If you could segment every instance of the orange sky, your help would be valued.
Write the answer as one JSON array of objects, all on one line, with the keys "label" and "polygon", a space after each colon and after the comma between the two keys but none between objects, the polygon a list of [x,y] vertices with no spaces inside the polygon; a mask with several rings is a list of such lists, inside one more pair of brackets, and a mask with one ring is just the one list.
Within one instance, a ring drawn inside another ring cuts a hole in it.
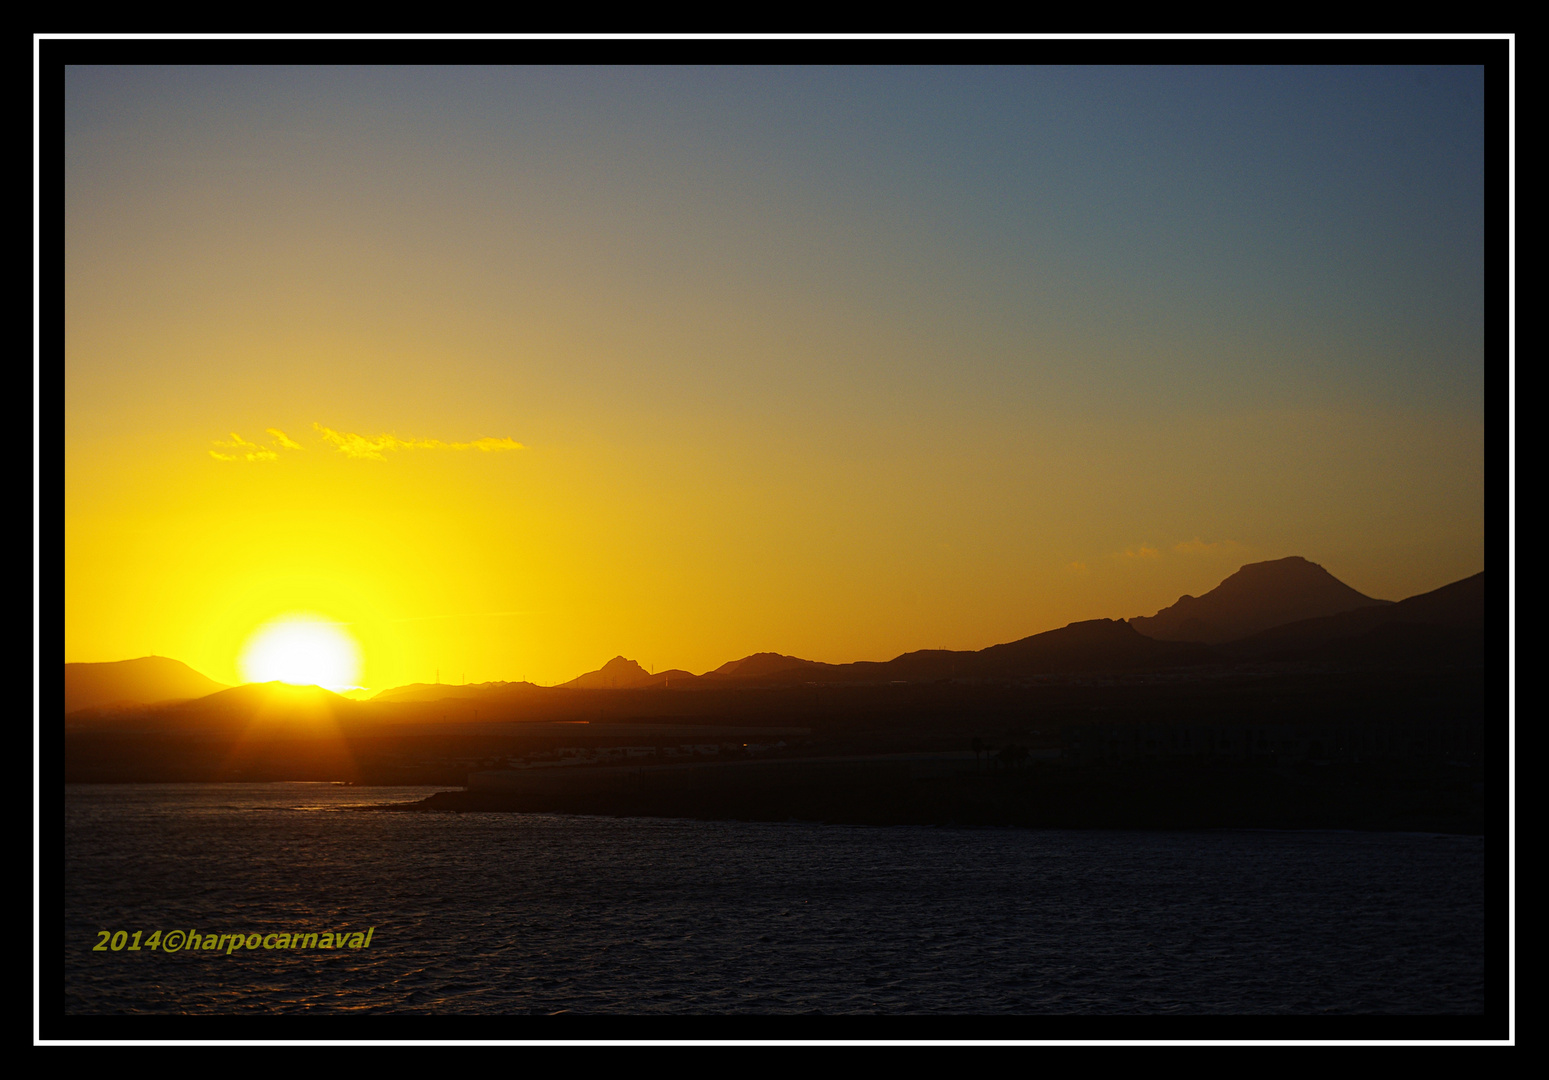
[{"label": "orange sky", "polygon": [[1483,568],[1481,110],[1468,71],[1217,72],[739,71],[73,69],[67,80],[66,661],[169,655],[230,683],[246,635],[278,613],[307,610],[347,625],[363,647],[363,684],[570,678],[617,655],[696,672],[762,649],[833,662],[886,658],[918,647],[980,648],[1085,618],[1147,615],[1253,561],[1302,554],[1366,594],[1397,600]]}]

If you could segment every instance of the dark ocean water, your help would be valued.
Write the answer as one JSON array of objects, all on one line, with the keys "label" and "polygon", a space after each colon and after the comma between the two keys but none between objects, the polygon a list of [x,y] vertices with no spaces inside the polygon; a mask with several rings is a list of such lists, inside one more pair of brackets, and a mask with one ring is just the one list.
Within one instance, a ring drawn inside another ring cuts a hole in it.
[{"label": "dark ocean water", "polygon": [[[354,807],[417,800],[435,789],[259,784],[67,786],[65,1011],[70,1014],[548,1014],[563,1010],[595,1014],[1458,1014],[1484,1010],[1484,839],[1426,834],[1226,831],[1124,832],[859,827],[509,814],[403,814]],[[101,930],[266,934],[371,928],[369,949],[94,952]]]}]

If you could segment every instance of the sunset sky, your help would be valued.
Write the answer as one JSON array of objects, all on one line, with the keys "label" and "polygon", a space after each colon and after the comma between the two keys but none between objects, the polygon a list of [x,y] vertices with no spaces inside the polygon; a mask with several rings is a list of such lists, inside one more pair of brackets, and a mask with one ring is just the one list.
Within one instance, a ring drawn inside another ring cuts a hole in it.
[{"label": "sunset sky", "polygon": [[295,611],[344,625],[359,646],[364,687],[424,681],[567,680],[621,653],[649,667],[703,670],[759,650],[843,663],[929,647],[976,649],[1090,618],[1148,615],[1252,562],[1301,554],[1365,594],[1398,600],[1484,568],[1483,75],[1478,68],[72,68],[66,76],[65,660],[169,656],[233,684],[244,643],[265,621]]}]

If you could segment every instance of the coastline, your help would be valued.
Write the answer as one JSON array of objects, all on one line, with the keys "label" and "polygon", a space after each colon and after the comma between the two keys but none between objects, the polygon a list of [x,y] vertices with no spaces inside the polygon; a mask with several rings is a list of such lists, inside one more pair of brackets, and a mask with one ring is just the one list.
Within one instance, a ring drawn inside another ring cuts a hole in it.
[{"label": "coastline", "polygon": [[1096,829],[1339,829],[1484,835],[1483,786],[1479,768],[1443,765],[1251,767],[1134,765],[1066,767],[1036,765],[1014,770],[920,777],[899,761],[854,760],[771,762],[701,767],[574,768],[474,774],[468,787],[388,808],[406,812],[572,813],[624,817],[640,816],[710,820],[799,821],[854,825],[994,826]]}]

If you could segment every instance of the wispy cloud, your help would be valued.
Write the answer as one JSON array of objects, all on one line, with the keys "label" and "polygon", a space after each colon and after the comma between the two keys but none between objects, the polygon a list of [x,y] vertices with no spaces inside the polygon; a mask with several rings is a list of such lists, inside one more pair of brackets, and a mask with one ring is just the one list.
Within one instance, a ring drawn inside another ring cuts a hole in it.
[{"label": "wispy cloud", "polygon": [[1223,555],[1233,555],[1238,554],[1246,550],[1246,546],[1233,540],[1214,541],[1208,542],[1196,537],[1195,539],[1178,543],[1173,546],[1172,551],[1181,554]]},{"label": "wispy cloud", "polygon": [[1155,559],[1160,557],[1160,550],[1148,544],[1142,544],[1135,548],[1130,548],[1119,554],[1121,558],[1132,559]]},{"label": "wispy cloud", "polygon": [[349,457],[370,460],[385,460],[385,455],[390,452],[424,450],[434,451],[439,450],[461,451],[476,450],[487,453],[524,449],[521,444],[510,438],[485,437],[471,442],[445,442],[435,439],[402,439],[386,434],[371,438],[354,433],[342,433],[318,424],[313,425],[324,440],[332,444]]},{"label": "wispy cloud", "polygon": [[1078,561],[1074,561],[1067,564],[1065,568],[1067,572],[1078,575],[1087,574],[1088,568],[1086,563]]},{"label": "wispy cloud", "polygon": [[[469,442],[446,442],[435,439],[400,439],[389,434],[371,438],[354,433],[342,433],[315,423],[316,430],[325,442],[331,444],[347,456],[359,459],[384,460],[387,453],[401,451],[477,451],[491,453],[523,449],[521,444],[510,438],[485,437]],[[305,448],[278,428],[270,428],[265,431],[270,438],[267,444],[248,441],[233,431],[228,440],[213,440],[214,449],[208,451],[212,458],[226,462],[255,461],[274,461],[280,456],[279,451],[298,451]]]},{"label": "wispy cloud", "polygon": [[216,449],[209,450],[209,454],[217,460],[230,462],[243,461],[273,461],[279,456],[275,449],[242,439],[237,433],[232,432],[229,440],[212,440]]}]

